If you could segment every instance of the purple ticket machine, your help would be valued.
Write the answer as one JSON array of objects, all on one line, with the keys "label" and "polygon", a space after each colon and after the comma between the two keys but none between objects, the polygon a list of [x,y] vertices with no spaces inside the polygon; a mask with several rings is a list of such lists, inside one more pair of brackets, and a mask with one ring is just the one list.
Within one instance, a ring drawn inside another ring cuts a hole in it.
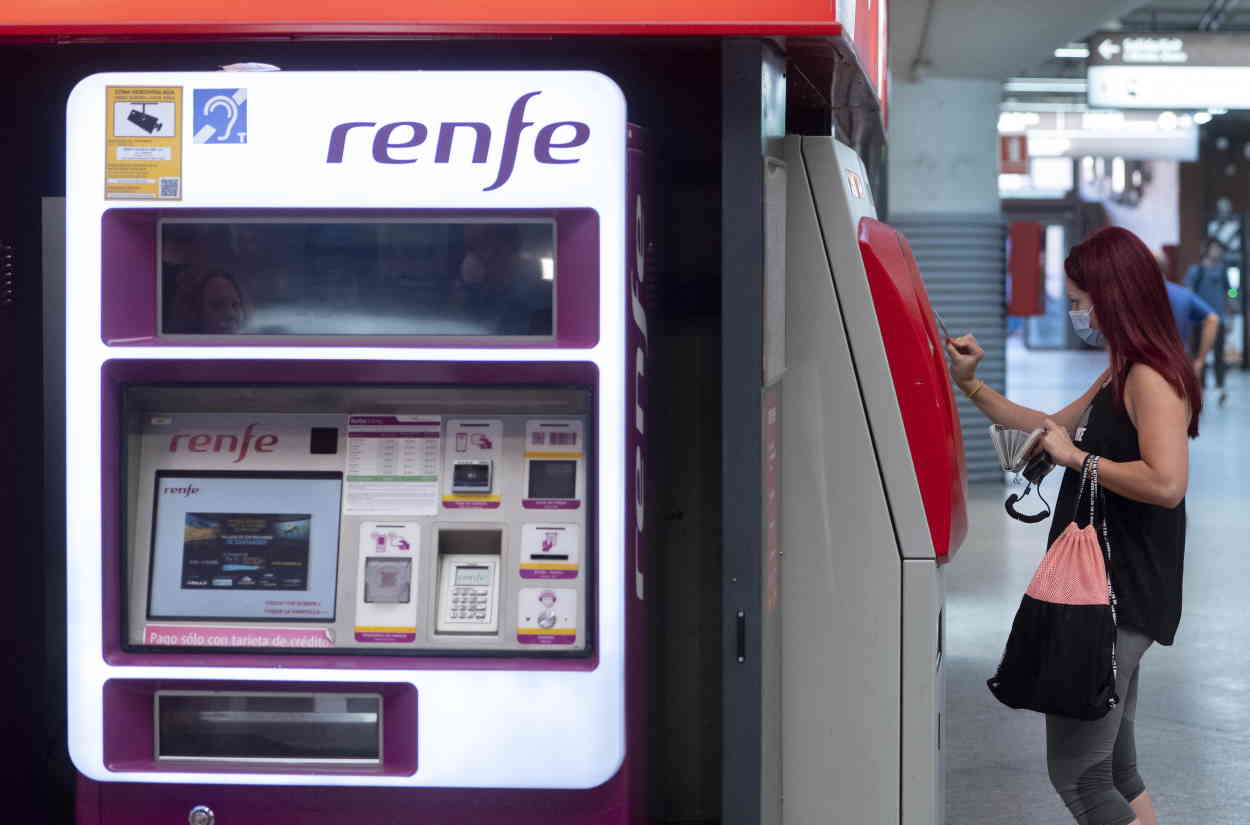
[{"label": "purple ticket machine", "polygon": [[95,74],[77,85],[68,104],[67,298],[69,745],[80,779],[78,825],[190,822],[194,825],[378,824],[439,825],[601,825],[642,822],[645,388],[648,338],[644,300],[644,151],[615,83],[589,72],[217,73]]}]

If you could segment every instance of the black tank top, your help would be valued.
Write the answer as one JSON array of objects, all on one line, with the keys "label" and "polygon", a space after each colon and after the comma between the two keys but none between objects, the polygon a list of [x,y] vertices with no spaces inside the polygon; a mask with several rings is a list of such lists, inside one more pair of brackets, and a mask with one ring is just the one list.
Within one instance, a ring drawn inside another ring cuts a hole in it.
[{"label": "black tank top", "polygon": [[[1169,509],[1128,499],[1104,489],[1108,532],[1111,548],[1111,579],[1118,599],[1120,624],[1137,629],[1164,646],[1172,644],[1180,618],[1186,519],[1185,502]],[[1115,462],[1128,462],[1141,460],[1137,431],[1124,409],[1117,408],[1110,385],[1105,386],[1094,397],[1085,431],[1076,444],[1083,450]],[[1073,519],[1081,473],[1070,469],[1065,472],[1048,541],[1048,547]],[[1076,515],[1078,525],[1083,526],[1088,519],[1088,495]]]}]

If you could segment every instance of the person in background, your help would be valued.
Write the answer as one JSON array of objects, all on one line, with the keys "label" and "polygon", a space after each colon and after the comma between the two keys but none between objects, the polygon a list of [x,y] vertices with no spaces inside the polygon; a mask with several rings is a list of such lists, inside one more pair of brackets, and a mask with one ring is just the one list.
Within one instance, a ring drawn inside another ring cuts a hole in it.
[{"label": "person in background", "polygon": [[1220,317],[1208,303],[1191,290],[1165,278],[1165,287],[1182,344],[1193,359],[1196,374],[1201,382],[1207,355],[1212,351],[1222,323]]},{"label": "person in background", "polygon": [[[1225,347],[1228,298],[1230,287],[1225,259],[1226,247],[1219,239],[1211,238],[1206,243],[1200,262],[1189,267],[1185,277],[1185,285],[1206,302],[1221,320],[1214,344],[1215,382],[1218,393],[1217,400],[1220,405],[1226,403],[1225,378],[1226,374]],[[1200,378],[1202,385],[1206,385],[1204,365]],[[1198,344],[1192,343],[1193,350],[1198,350]]]}]

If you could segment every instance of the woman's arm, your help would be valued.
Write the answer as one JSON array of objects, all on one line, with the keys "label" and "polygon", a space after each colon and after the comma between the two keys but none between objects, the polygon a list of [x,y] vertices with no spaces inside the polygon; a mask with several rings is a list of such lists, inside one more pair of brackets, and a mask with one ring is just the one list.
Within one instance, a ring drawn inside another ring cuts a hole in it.
[{"label": "woman's arm", "polygon": [[[1103,458],[1099,464],[1099,478],[1104,487],[1126,498],[1171,509],[1184,499],[1188,481],[1188,439],[1189,409],[1184,400],[1156,370],[1138,363],[1131,368],[1126,384],[1125,403],[1130,419],[1137,429],[1141,461],[1117,462]],[[1074,469],[1080,469],[1088,453],[1072,445],[1066,429],[1048,419],[1042,446],[1058,464]]]},{"label": "woman's arm", "polygon": [[[1016,404],[975,377],[976,367],[984,356],[984,352],[971,334],[948,340],[946,346],[951,358],[953,377],[957,385],[972,401],[984,415],[994,423],[1028,432],[1043,427],[1048,416],[1043,412]],[[1071,432],[1075,429],[1083,412],[1106,379],[1106,372],[1081,396],[1050,418]]]}]

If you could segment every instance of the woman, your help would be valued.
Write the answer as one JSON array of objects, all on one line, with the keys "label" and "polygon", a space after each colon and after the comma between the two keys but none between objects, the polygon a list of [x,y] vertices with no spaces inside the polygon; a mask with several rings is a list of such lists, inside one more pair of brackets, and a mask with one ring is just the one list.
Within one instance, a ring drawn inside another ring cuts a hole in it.
[{"label": "woman", "polygon": [[1106,515],[1112,552],[1110,570],[1119,608],[1117,693],[1123,700],[1102,719],[1088,722],[1049,715],[1046,720],[1048,765],[1052,782],[1079,825],[1158,825],[1151,801],[1136,768],[1134,721],[1141,656],[1152,642],[1171,645],[1178,625],[1181,601],[1189,438],[1197,436],[1202,391],[1179,338],[1160,271],[1148,248],[1131,232],[1114,226],[1095,234],[1072,250],[1065,262],[1071,321],[1082,340],[1108,349],[1111,365],[1081,397],[1051,417],[1013,403],[974,377],[984,353],[971,334],[947,341],[956,384],[992,422],[1026,431],[1045,428],[1042,447],[1058,465],[1066,467],[1048,544],[1062,532],[1073,515],[1082,464],[1090,454],[1100,456],[1099,478],[1106,491]]},{"label": "woman", "polygon": [[166,332],[189,334],[234,334],[240,332],[248,315],[241,288],[235,279],[224,270],[211,269],[203,271],[190,271],[182,277],[176,287],[173,303],[173,318],[166,322]]}]

